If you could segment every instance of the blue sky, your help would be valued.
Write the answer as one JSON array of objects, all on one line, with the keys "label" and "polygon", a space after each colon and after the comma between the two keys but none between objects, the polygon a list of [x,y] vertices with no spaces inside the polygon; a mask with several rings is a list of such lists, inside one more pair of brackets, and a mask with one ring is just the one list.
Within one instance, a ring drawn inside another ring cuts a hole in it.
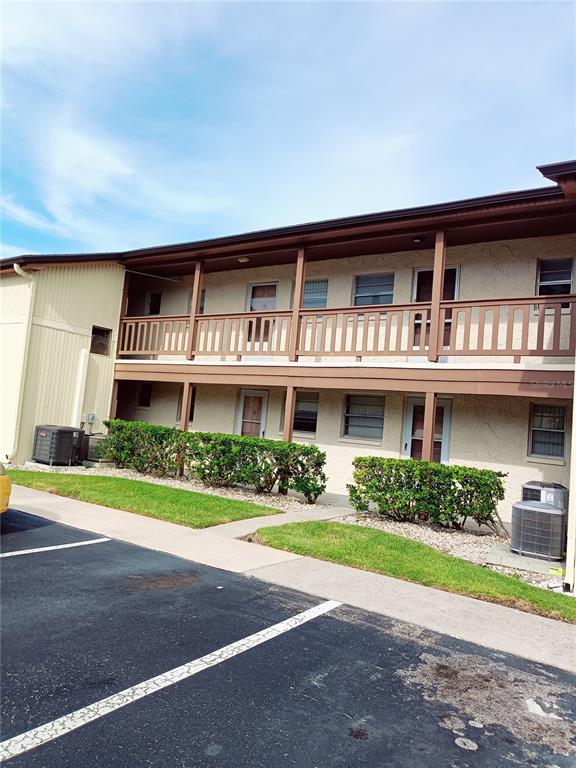
[{"label": "blue sky", "polygon": [[572,2],[462,2],[143,2],[5,2],[3,25],[3,91],[2,254],[114,250],[196,239],[273,226],[442,201],[546,184],[534,166],[576,156],[575,6]]}]

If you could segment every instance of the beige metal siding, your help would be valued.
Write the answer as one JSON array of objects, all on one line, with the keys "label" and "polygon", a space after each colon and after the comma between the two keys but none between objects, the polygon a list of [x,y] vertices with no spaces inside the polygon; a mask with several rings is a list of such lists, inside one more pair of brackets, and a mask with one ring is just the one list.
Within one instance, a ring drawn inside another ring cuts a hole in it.
[{"label": "beige metal siding", "polygon": [[4,460],[13,450],[17,423],[18,403],[20,391],[23,381],[23,372],[28,313],[32,291],[32,283],[25,278],[14,274],[5,276],[0,279],[0,402],[1,406],[0,425],[0,460]]},{"label": "beige metal siding", "polygon": [[37,288],[25,384],[20,436],[16,460],[21,462],[31,457],[35,424],[43,423],[78,426],[72,423],[74,396],[82,350],[90,350],[92,325],[112,329],[110,356],[90,354],[83,400],[82,413],[96,413],[96,420],[91,430],[98,433],[104,429],[103,422],[109,415],[117,334],[122,298],[124,269],[116,264],[52,267],[36,274]]}]

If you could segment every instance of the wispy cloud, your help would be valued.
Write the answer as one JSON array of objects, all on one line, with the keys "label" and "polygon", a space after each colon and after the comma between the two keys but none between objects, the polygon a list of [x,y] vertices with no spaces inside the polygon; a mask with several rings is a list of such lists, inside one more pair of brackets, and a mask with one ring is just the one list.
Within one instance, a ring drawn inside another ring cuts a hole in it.
[{"label": "wispy cloud", "polygon": [[127,2],[13,2],[5,4],[3,33],[5,174],[3,207],[11,242],[26,242],[36,250],[111,250],[183,240],[246,229],[408,205],[538,183],[533,166],[571,154],[574,126],[569,104],[573,91],[571,11],[566,2],[487,3],[465,2],[299,3]]}]

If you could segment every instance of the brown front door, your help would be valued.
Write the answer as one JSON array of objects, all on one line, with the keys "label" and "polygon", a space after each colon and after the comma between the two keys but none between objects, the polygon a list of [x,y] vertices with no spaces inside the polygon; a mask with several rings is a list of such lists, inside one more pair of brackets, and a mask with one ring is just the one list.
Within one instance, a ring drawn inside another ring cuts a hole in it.
[{"label": "brown front door", "polygon": [[267,397],[265,393],[250,393],[246,392],[242,394],[241,407],[241,413],[239,433],[244,436],[259,437],[263,436],[264,428],[265,410]]},{"label": "brown front door", "polygon": [[[276,309],[277,293],[277,288],[276,284],[251,285],[250,302],[250,312],[264,312]],[[260,341],[265,342],[269,341],[272,322],[270,318],[258,318],[249,321],[248,334],[248,340],[257,342]]]}]

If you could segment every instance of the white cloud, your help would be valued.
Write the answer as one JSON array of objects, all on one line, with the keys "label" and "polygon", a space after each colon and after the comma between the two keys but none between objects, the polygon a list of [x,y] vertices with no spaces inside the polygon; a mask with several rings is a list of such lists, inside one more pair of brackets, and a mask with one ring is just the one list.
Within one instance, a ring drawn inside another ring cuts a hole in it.
[{"label": "white cloud", "polygon": [[59,228],[56,224],[50,221],[44,216],[16,203],[11,195],[5,195],[0,198],[0,210],[5,216],[30,228],[46,232],[58,232]]}]

